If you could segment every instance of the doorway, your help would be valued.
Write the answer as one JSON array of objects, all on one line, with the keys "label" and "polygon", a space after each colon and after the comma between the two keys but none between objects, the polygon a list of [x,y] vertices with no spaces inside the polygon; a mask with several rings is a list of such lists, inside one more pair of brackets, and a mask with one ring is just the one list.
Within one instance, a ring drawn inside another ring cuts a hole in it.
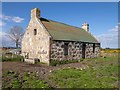
[{"label": "doorway", "polygon": [[68,43],[65,43],[64,46],[64,55],[67,56],[68,54]]},{"label": "doorway", "polygon": [[82,45],[82,58],[85,59],[85,57],[86,45],[84,42]]}]

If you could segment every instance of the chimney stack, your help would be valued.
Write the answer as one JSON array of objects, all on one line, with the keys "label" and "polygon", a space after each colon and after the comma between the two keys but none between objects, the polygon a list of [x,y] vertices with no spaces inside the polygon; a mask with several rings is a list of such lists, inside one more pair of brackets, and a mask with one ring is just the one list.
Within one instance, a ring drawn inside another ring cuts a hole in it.
[{"label": "chimney stack", "polygon": [[89,23],[88,25],[85,21],[82,25],[82,28],[88,32],[89,32]]},{"label": "chimney stack", "polygon": [[31,18],[40,18],[40,10],[37,8],[35,8],[31,10]]}]

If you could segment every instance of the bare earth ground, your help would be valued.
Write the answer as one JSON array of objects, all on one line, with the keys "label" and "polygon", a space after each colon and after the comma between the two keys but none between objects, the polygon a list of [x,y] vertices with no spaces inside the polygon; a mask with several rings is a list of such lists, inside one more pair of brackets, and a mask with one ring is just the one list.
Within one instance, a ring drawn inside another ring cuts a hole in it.
[{"label": "bare earth ground", "polygon": [[71,68],[69,67],[74,68],[86,68],[86,65],[79,63],[73,63],[62,65],[56,66],[52,66],[40,65],[36,65],[30,64],[23,62],[2,62],[2,73],[5,73],[10,70],[11,71],[17,72],[18,73],[22,75],[27,71],[28,72],[33,72],[38,74],[36,75],[40,76],[38,77],[48,83],[51,87],[55,87],[57,86],[53,85],[53,83],[49,81],[49,79],[48,75],[54,70],[56,70],[66,68]]}]

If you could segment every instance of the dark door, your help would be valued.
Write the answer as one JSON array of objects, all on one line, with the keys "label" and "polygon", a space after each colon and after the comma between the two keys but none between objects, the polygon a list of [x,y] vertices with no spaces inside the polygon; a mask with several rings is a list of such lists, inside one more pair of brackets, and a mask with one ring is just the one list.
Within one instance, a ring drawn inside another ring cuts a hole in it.
[{"label": "dark door", "polygon": [[83,43],[82,48],[82,58],[86,58],[85,57],[86,45],[87,44]]},{"label": "dark door", "polygon": [[68,55],[68,43],[65,43],[64,46],[64,54],[65,56]]}]

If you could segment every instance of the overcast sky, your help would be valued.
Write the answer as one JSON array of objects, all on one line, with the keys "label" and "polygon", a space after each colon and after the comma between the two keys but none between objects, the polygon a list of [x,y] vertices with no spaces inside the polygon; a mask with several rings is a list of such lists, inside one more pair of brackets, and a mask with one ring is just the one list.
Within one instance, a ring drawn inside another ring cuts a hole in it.
[{"label": "overcast sky", "polygon": [[[81,27],[82,23],[83,23],[86,21],[90,26],[90,32],[101,42],[101,46],[104,48],[108,47],[113,48],[117,48],[118,46],[118,3],[116,2],[107,2],[99,3],[101,2],[96,3],[90,2],[92,3],[86,3],[88,2],[82,3],[84,2],[70,3],[48,3],[37,2],[35,3],[31,2],[27,3],[21,2],[23,3],[16,3],[10,2],[12,3],[5,2],[7,3],[2,3],[2,13],[0,13],[0,27],[2,27],[2,31],[0,31],[0,39],[2,36],[4,40],[3,41],[4,46],[14,45],[14,43],[10,44],[11,41],[7,38],[6,37],[5,35],[12,26],[22,26],[26,31],[26,28],[30,19],[30,13],[31,9],[38,7],[41,11],[41,17],[42,17],[53,20],[68,24],[74,26]],[[5,43],[10,43],[8,44]]]}]

